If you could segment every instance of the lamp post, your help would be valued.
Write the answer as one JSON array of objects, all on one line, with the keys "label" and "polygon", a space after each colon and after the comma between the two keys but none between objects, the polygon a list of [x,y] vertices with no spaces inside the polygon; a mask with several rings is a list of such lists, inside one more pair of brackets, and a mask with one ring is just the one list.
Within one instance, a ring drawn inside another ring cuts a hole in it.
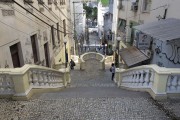
[{"label": "lamp post", "polygon": [[106,50],[107,44],[105,44],[105,58],[106,56]]},{"label": "lamp post", "polygon": [[120,35],[118,38],[117,36],[117,40],[118,44],[117,42],[118,47],[117,45],[118,53],[118,67],[117,65],[118,69],[120,67],[119,64],[119,60],[120,62],[119,57],[119,44],[121,39]]},{"label": "lamp post", "polygon": [[68,57],[66,51],[66,44],[67,42],[65,38],[64,40],[65,52],[65,68],[67,68],[67,61],[68,63],[67,58]]},{"label": "lamp post", "polygon": [[79,59],[80,57],[80,41],[78,44],[78,49]]}]

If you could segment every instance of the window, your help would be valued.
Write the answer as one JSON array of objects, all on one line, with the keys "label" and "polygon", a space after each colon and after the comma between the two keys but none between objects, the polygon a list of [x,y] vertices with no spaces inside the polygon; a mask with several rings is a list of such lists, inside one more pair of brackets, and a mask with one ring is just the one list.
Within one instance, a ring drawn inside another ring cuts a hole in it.
[{"label": "window", "polygon": [[64,34],[64,38],[66,35],[66,22],[64,18],[63,22]]},{"label": "window", "polygon": [[33,54],[34,62],[36,64],[38,64],[39,60],[38,54],[39,56],[39,54],[37,50],[38,46],[37,41],[37,35],[34,35],[32,36],[31,37],[32,50]]},{"label": "window", "polygon": [[53,3],[53,0],[48,0],[48,3],[49,5]]},{"label": "window", "polygon": [[65,0],[60,0],[60,5],[65,5]]},{"label": "window", "polygon": [[143,0],[142,11],[145,12],[149,12],[150,11],[151,1],[152,0]]},{"label": "window", "polygon": [[118,24],[118,29],[122,32],[126,31],[125,30],[126,24],[126,20],[122,19],[119,19]]}]

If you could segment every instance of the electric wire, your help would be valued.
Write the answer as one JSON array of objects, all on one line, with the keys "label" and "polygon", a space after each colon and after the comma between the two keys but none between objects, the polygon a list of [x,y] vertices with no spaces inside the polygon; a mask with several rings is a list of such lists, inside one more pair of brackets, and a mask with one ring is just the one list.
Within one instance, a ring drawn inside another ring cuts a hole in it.
[{"label": "electric wire", "polygon": [[29,34],[22,31],[11,26],[7,24],[0,20],[0,24],[1,23],[15,30],[25,34],[27,35]]},{"label": "electric wire", "polygon": [[11,5],[5,4],[8,6],[22,15],[31,20],[37,24],[47,29],[49,28],[47,28],[36,21],[26,15],[19,10],[14,7],[10,6]]},{"label": "electric wire", "polygon": [[[35,15],[29,11],[24,7],[14,0],[12,0],[12,1],[22,8],[36,18],[47,25],[51,27],[53,26],[49,24]],[[58,30],[59,32],[64,33],[63,31]],[[73,34],[71,33],[65,33],[68,34]],[[57,29],[53,27],[56,31]]]},{"label": "electric wire", "polygon": [[[48,9],[48,6],[46,6],[44,3],[43,6],[43,7],[49,11],[49,13],[51,13],[51,14],[53,13],[54,15],[53,15],[54,17],[56,16],[57,18],[59,18],[59,20],[63,22],[63,20],[62,21],[60,17],[57,16],[53,11],[51,11]],[[73,28],[66,24],[67,27],[69,27],[70,29],[73,29]],[[60,10],[57,5],[56,6],[60,12]],[[64,13],[63,14],[64,14]],[[54,15],[55,15],[55,16]],[[70,23],[71,23],[71,22]]]}]

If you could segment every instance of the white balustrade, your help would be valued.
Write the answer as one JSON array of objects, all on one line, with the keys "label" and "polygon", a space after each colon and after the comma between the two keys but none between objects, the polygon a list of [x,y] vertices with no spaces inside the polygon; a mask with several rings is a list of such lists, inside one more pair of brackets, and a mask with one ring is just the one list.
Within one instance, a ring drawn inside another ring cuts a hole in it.
[{"label": "white balustrade", "polygon": [[32,69],[34,70],[30,70],[29,73],[29,82],[31,86],[38,87],[44,87],[42,86],[46,87],[44,86],[49,87],[53,87],[61,85],[63,82],[62,78],[62,74],[55,72],[50,71],[46,71],[39,69]]},{"label": "white balustrade", "polygon": [[100,61],[100,63],[102,63],[100,67],[102,67],[99,69],[105,69],[105,59],[104,55],[103,55],[99,53],[93,52],[90,52],[86,53],[82,55],[81,54],[80,62],[81,60],[80,65],[80,69],[82,69],[82,71],[85,67],[85,62],[89,59],[96,59]]},{"label": "white balustrade", "polygon": [[171,75],[168,77],[167,86],[167,92],[170,93],[177,93],[175,92],[180,93],[180,75]]},{"label": "white balustrade", "polygon": [[21,68],[16,68],[0,69],[0,96],[3,95],[7,95],[8,97],[12,97],[16,99],[16,98],[20,97],[30,97],[27,95],[31,95],[33,94],[29,94],[31,90],[31,89],[36,88],[40,89],[49,88],[61,88],[65,86],[66,86],[67,81],[70,81],[69,72],[69,70],[67,69],[61,69],[57,70],[41,66],[33,65],[25,65]]},{"label": "white balustrade", "polygon": [[127,87],[131,87],[135,88],[142,87],[146,88],[147,87],[151,87],[153,83],[154,79],[153,80],[154,73],[148,69],[144,69],[140,70],[133,70],[126,72],[122,73],[122,81],[121,85]]}]

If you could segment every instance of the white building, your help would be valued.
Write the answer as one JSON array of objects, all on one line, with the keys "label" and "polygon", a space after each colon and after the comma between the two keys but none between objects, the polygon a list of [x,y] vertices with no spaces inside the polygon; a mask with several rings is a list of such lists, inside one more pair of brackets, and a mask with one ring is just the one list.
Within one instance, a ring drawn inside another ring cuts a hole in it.
[{"label": "white building", "polygon": [[105,39],[108,40],[110,41],[108,42],[114,43],[114,39],[116,39],[115,36],[116,38],[117,30],[117,19],[118,15],[117,17],[118,9],[117,0],[109,0],[109,10],[106,14],[105,12],[104,19],[104,25],[105,23],[104,29]]},{"label": "white building", "polygon": [[103,6],[101,2],[101,0],[98,4],[98,19],[97,17],[98,21],[97,19],[98,27],[98,35],[101,40],[103,38],[104,24],[104,18],[103,17],[106,12],[108,12],[109,8],[109,7],[106,6],[106,7]]},{"label": "white building", "polygon": [[[53,67],[57,64],[62,64],[68,62],[66,58],[70,57],[71,41],[72,32],[72,28],[70,24],[70,18],[68,18],[69,2],[62,0],[58,1],[46,0],[36,1],[38,0],[17,0],[13,2],[9,0],[4,0],[0,2],[1,13],[0,16],[0,58],[0,67],[5,68],[21,67],[25,64],[34,64],[41,65],[49,67]],[[65,51],[64,40],[67,41],[66,45],[68,57],[65,57]]]},{"label": "white building", "polygon": [[134,36],[130,33],[134,30],[130,28],[133,26],[135,26],[140,24],[144,24],[152,22],[157,21],[164,18],[180,18],[180,15],[176,13],[179,8],[180,1],[178,0],[132,0],[128,1],[124,0],[125,1],[119,1],[119,5],[118,18],[119,18],[118,23],[118,31],[121,35],[122,39],[126,40],[126,42],[133,42]]},{"label": "white building", "polygon": [[74,24],[76,25],[74,26],[76,31],[77,38],[79,38],[79,37],[84,31],[84,29],[85,25],[84,27],[85,23],[85,13],[83,7],[83,2],[82,2],[78,0],[72,0],[71,3],[71,14],[72,12],[71,17],[72,19]]},{"label": "white building", "polygon": [[[175,28],[171,27],[171,24],[175,26],[177,26],[176,25],[169,22],[169,20],[161,25],[161,19],[175,18],[179,18],[180,20],[180,15],[176,13],[180,9],[178,5],[180,5],[180,1],[178,0],[132,0],[128,1],[119,1],[118,21],[117,28],[118,32],[117,36],[121,36],[122,42],[120,42],[120,48],[125,48],[127,47],[126,43],[130,43],[132,46],[132,43],[142,52],[150,57],[151,57],[150,62],[150,63],[160,65],[158,66],[165,67],[179,67],[178,56],[176,47],[180,46],[178,40],[174,34],[169,34],[173,32],[176,29],[178,33],[178,30]],[[150,40],[146,41],[150,48],[147,47],[142,49],[137,45],[140,44],[140,39],[144,34]],[[158,40],[155,35],[151,33],[151,32],[155,31],[160,34],[162,35],[162,36],[158,36]],[[170,38],[173,38],[169,40],[167,39],[162,37],[165,34],[172,37]],[[133,26],[137,26],[138,25],[144,25],[145,28],[141,27],[140,26],[140,30],[139,27],[135,27],[135,30]],[[174,20],[177,24],[178,26],[179,24],[178,20]],[[140,32],[141,36],[136,37]],[[171,29],[166,28],[167,24],[170,28]],[[124,59],[124,63],[126,61],[124,57],[120,59]],[[166,31],[164,31],[161,29],[158,28],[162,28]],[[146,25],[152,27],[147,27],[146,29]],[[159,29],[159,31],[156,31],[156,29]],[[130,58],[135,60],[134,58],[130,57]],[[139,31],[134,31],[137,29]],[[156,25],[158,26],[153,26]],[[167,42],[170,41],[172,42]]]}]

